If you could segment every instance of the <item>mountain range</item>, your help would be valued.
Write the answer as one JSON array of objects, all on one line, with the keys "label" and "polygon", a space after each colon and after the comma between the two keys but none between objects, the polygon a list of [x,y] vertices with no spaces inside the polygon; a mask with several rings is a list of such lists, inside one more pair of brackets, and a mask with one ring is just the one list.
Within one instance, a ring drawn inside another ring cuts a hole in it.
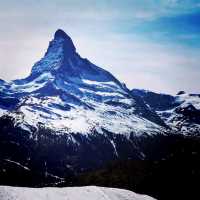
[{"label": "mountain range", "polygon": [[188,94],[183,91],[178,92],[177,95],[161,94],[156,93],[151,91],[135,89],[133,89],[132,94],[140,96],[149,107],[158,114],[163,121],[173,130],[185,135],[193,135],[199,136],[200,128],[200,94]]}]

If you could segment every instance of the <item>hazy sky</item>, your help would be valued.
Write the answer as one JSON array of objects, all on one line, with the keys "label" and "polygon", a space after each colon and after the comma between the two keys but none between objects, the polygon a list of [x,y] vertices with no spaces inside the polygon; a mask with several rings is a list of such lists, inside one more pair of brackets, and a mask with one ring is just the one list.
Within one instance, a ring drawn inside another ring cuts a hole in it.
[{"label": "hazy sky", "polygon": [[200,0],[100,0],[19,0],[0,1],[0,78],[6,80],[10,80],[27,76],[30,72],[32,65],[43,56],[54,33],[58,28],[62,28],[65,32],[71,36],[78,51],[82,57],[86,57],[99,66],[108,70],[116,76],[121,82],[125,82],[129,88],[142,88],[160,92],[171,93],[175,94],[178,90],[184,90],[188,92],[200,92]]}]

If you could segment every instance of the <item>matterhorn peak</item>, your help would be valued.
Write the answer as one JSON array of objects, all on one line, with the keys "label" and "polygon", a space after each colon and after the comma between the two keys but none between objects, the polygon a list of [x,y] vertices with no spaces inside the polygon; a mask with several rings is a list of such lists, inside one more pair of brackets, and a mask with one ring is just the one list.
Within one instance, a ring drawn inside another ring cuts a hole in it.
[{"label": "matterhorn peak", "polygon": [[75,52],[75,50],[76,50],[72,40],[62,29],[59,29],[55,32],[54,36],[54,40],[61,39],[63,39],[65,47],[66,50],[68,51]]},{"label": "matterhorn peak", "polygon": [[63,30],[59,29],[55,32],[54,37],[50,42],[47,51],[42,59],[33,66],[31,74],[40,74],[40,73],[58,69],[59,68],[68,62],[68,59],[74,57],[76,54],[76,49],[71,38],[63,31]]},{"label": "matterhorn peak", "polygon": [[55,32],[54,37],[55,38],[59,37],[64,38],[68,38],[72,39],[61,29],[59,29]]}]

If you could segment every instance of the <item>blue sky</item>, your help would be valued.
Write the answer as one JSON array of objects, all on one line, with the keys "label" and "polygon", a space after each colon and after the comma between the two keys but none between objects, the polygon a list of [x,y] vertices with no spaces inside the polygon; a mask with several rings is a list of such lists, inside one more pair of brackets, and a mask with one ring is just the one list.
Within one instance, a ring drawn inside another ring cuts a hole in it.
[{"label": "blue sky", "polygon": [[0,1],[0,78],[8,80],[24,77],[28,75],[33,64],[43,56],[50,40],[51,40],[56,29],[61,28],[67,32],[72,38],[81,56],[86,57],[99,66],[105,68],[111,72],[121,81],[126,83],[129,88],[141,88],[148,89],[159,92],[171,93],[175,94],[178,90],[184,90],[188,92],[200,92],[200,0],[126,0],[122,1],[116,0],[104,0],[100,1],[90,0],[25,0],[18,1],[14,0]]}]

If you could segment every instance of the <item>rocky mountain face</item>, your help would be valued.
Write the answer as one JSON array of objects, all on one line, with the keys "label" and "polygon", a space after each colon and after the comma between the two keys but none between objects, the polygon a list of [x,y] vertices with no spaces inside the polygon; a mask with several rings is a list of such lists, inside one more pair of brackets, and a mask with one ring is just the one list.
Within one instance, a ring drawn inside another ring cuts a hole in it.
[{"label": "rocky mountain face", "polygon": [[195,135],[199,136],[200,130],[200,94],[188,94],[183,91],[178,92],[175,96],[164,94],[160,94],[145,90],[133,89],[131,94],[141,97],[151,110],[156,112],[166,124],[174,130],[185,135]]}]

